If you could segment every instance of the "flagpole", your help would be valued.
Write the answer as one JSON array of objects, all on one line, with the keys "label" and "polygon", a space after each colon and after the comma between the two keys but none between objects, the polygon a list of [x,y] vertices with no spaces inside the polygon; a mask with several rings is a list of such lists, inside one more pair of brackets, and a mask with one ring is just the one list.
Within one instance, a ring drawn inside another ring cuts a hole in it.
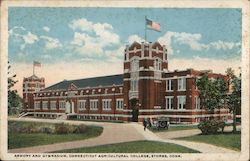
[{"label": "flagpole", "polygon": [[144,34],[145,38],[145,44],[147,41],[147,16],[145,16],[145,36]]},{"label": "flagpole", "polygon": [[34,74],[34,60],[33,62],[33,76]]}]

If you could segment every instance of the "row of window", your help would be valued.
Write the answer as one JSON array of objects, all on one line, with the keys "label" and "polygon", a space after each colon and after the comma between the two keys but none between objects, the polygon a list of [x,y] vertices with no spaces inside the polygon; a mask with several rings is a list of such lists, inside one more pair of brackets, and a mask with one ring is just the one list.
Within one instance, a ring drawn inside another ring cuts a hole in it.
[{"label": "row of window", "polygon": [[[177,102],[179,111],[180,110],[186,109],[186,96],[177,96]],[[174,100],[174,96],[167,96],[166,99],[166,109],[173,109],[174,105],[173,106],[174,102],[173,104]],[[197,109],[201,109],[200,102],[200,98],[197,96],[195,96],[195,108]]]},{"label": "row of window", "polygon": [[[186,89],[186,78],[179,78],[177,82],[178,82],[178,90],[181,91],[185,91]],[[130,90],[133,91],[138,91],[138,79],[132,79],[130,82],[130,87],[131,85]],[[169,80],[167,80],[166,83],[166,91],[173,91],[174,89],[174,85],[173,81],[175,80],[171,79]]]},{"label": "row of window", "polygon": [[[181,91],[186,90],[186,78],[179,78],[178,80],[177,78],[178,86],[178,90]],[[169,91],[173,91],[174,89],[174,85],[173,81],[175,80],[172,79],[170,79],[166,81],[166,90]]]},{"label": "row of window", "polygon": [[[102,106],[103,110],[111,110],[111,99],[103,99],[102,102]],[[93,99],[95,100],[90,100],[90,109],[93,110],[97,110],[98,108],[98,99]],[[118,110],[122,110],[123,108],[124,102],[123,104],[123,99],[116,99],[116,109]],[[79,100],[78,105],[80,110],[81,109],[86,109],[86,100]],[[64,101],[59,101],[59,109],[64,109],[66,106],[66,102]],[[50,108],[52,109],[56,109],[56,101],[50,101]],[[48,109],[48,101],[42,101],[42,108],[46,109],[47,107]],[[40,101],[35,101],[35,103],[34,105],[36,109],[39,109],[40,107]]]},{"label": "row of window", "polygon": [[[138,71],[139,69],[139,59],[134,59],[131,61],[131,64],[130,68],[132,72]],[[159,59],[155,59],[154,64],[154,68],[157,72],[158,71],[162,70],[162,61]]]}]

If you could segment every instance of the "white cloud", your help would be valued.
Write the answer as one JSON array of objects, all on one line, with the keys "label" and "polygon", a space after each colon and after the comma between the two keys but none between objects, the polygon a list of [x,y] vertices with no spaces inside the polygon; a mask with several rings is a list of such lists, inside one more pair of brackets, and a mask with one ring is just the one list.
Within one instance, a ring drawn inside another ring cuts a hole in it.
[{"label": "white cloud", "polygon": [[235,47],[240,45],[240,43],[226,42],[224,42],[220,40],[219,41],[213,42],[212,41],[209,45],[210,48],[218,49],[217,50],[221,49],[225,50],[234,48]]},{"label": "white cloud", "polygon": [[28,44],[30,45],[35,43],[35,42],[39,41],[39,40],[38,36],[34,34],[29,31],[27,31],[24,27],[20,26],[15,26],[7,32],[10,34],[8,35],[12,36],[13,40],[16,42],[20,43],[20,49],[23,50],[26,46]]},{"label": "white cloud", "polygon": [[77,30],[77,29],[81,31],[92,31],[93,29],[93,24],[92,22],[87,20],[88,19],[83,18],[82,19],[74,20],[69,24],[69,27],[73,29],[73,30]]},{"label": "white cloud", "polygon": [[29,32],[25,35],[23,35],[23,37],[25,44],[33,44],[34,42],[39,40],[38,37],[30,32]]},{"label": "white cloud", "polygon": [[[121,44],[119,35],[114,32],[113,29],[112,25],[111,25],[107,23],[96,23],[86,20],[88,19],[81,18],[83,19],[73,20],[69,25],[69,27],[73,29],[74,33],[74,36],[70,43],[73,47],[73,50],[79,54],[86,56],[90,56],[91,57],[105,55],[106,47],[113,47],[117,49],[119,48]],[[112,49],[107,49],[110,50]]]},{"label": "white cloud", "polygon": [[43,29],[44,31],[49,32],[50,30],[50,28],[46,26],[44,26]]},{"label": "white cloud", "polygon": [[128,37],[128,43],[131,44],[135,41],[139,43],[144,42],[142,41],[146,41],[144,39],[137,35],[132,35]]},{"label": "white cloud", "polygon": [[46,36],[40,36],[40,38],[45,40],[45,48],[48,49],[48,50],[57,48],[62,47],[62,45],[58,39]]},{"label": "white cloud", "polygon": [[202,35],[198,33],[193,34],[184,32],[174,32],[168,31],[161,37],[158,40],[160,43],[165,44],[169,52],[169,54],[171,54],[173,53],[173,49],[172,47],[173,43],[174,43],[182,45],[187,45],[191,48],[190,49],[198,51],[205,50],[213,49],[218,50],[229,50],[235,47],[240,45],[240,43],[228,42],[223,41],[219,40],[214,42],[211,42],[207,44],[201,43]]}]

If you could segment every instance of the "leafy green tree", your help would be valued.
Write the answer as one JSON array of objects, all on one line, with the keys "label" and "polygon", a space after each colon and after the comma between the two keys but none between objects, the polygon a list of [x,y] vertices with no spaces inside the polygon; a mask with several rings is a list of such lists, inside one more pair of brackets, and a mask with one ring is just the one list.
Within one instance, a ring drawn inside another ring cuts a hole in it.
[{"label": "leafy green tree", "polygon": [[219,108],[224,108],[225,106],[226,94],[227,88],[226,81],[222,78],[213,79],[209,79],[208,74],[206,71],[201,77],[196,79],[196,86],[197,86],[199,90],[199,94],[201,101],[201,106],[206,109],[209,110],[213,110]]},{"label": "leafy green tree", "polygon": [[14,86],[18,81],[15,80],[16,76],[16,74],[13,74],[13,76],[10,72],[11,66],[8,61],[8,114],[12,114],[17,112],[21,105],[21,99],[19,95],[18,96],[17,91],[12,89],[13,86],[14,88]]},{"label": "leafy green tree", "polygon": [[232,91],[228,94],[227,99],[227,105],[230,111],[233,115],[233,131],[235,134],[236,130],[236,119],[237,109],[238,111],[241,107],[241,76],[237,77],[234,73],[234,71],[230,68],[228,68],[226,72],[229,77],[229,85],[232,86]]}]

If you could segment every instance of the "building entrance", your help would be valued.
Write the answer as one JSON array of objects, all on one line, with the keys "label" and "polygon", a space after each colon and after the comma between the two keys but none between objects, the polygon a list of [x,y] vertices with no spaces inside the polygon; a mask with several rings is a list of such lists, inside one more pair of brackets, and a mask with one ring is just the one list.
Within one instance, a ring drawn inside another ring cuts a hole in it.
[{"label": "building entrance", "polygon": [[134,122],[138,122],[139,109],[133,109],[132,112],[132,121]]},{"label": "building entrance", "polygon": [[137,122],[138,122],[139,109],[138,106],[138,99],[134,98],[129,101],[130,107],[132,110],[132,120],[130,121]]}]

